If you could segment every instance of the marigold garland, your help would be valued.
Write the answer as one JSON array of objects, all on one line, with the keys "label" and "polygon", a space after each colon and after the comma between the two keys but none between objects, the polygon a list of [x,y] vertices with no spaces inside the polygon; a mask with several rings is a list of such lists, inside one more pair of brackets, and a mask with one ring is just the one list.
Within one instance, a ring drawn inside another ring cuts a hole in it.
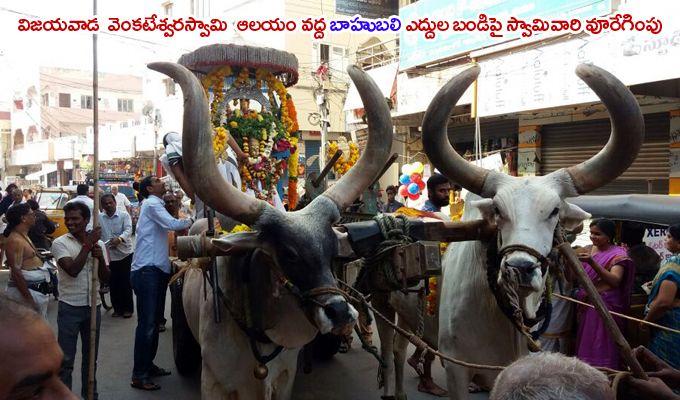
[{"label": "marigold garland", "polygon": [[[352,141],[348,141],[349,154],[343,153],[342,155],[334,165],[333,169],[336,175],[343,175],[348,172],[351,167],[355,165],[359,157],[359,149],[357,144]],[[327,160],[329,160],[333,157],[340,147],[338,141],[332,141],[327,144]],[[340,141],[347,141],[343,136]]]},{"label": "marigold garland", "polygon": [[[255,70],[255,85],[260,88],[266,83],[271,107],[274,113],[250,111],[244,116],[238,108],[222,125],[222,118],[228,105],[224,104],[224,79],[234,76],[233,87],[250,86],[251,72],[247,67],[240,68],[237,73],[229,66],[225,65],[215,69],[201,80],[207,96],[212,91],[211,112],[213,127],[213,149],[216,157],[224,159],[228,137],[230,133],[244,152],[249,155],[248,162],[238,167],[243,181],[242,190],[253,189],[259,199],[271,201],[272,190],[276,185],[282,174],[288,171],[291,178],[289,182],[289,205],[291,195],[295,204],[297,200],[297,159],[299,155],[297,148],[299,138],[297,116],[292,99],[287,93],[285,86],[271,71],[261,68]],[[281,103],[278,105],[274,92]],[[279,114],[279,119],[274,114],[277,110]]]}]

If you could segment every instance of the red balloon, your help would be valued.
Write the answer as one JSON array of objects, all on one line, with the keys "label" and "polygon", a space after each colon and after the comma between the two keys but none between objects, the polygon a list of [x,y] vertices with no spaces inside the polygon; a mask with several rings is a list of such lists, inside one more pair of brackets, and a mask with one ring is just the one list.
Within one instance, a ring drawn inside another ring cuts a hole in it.
[{"label": "red balloon", "polygon": [[408,193],[408,198],[412,200],[417,200],[420,196],[420,194],[419,193],[415,194]]},{"label": "red balloon", "polygon": [[410,178],[411,182],[416,183],[422,182],[422,175],[418,173],[414,173],[410,175]]},{"label": "red balloon", "polygon": [[405,197],[407,197],[409,194],[406,185],[401,185],[398,192],[400,196]]},{"label": "red balloon", "polygon": [[421,180],[417,182],[416,182],[421,191],[425,188],[426,184],[426,183]]}]

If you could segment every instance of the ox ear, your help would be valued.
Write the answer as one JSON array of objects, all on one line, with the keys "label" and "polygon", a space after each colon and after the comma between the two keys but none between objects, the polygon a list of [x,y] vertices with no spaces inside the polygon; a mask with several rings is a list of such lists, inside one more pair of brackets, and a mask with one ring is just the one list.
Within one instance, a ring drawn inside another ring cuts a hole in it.
[{"label": "ox ear", "polygon": [[338,229],[334,227],[333,230],[335,234],[337,240],[338,246],[338,257],[345,257],[350,258],[357,257],[353,250],[351,244],[348,232],[343,232]]},{"label": "ox ear", "polygon": [[559,212],[560,221],[563,227],[568,231],[572,231],[576,229],[583,221],[590,218],[591,214],[586,212],[579,207],[568,202],[564,202],[564,206],[560,208],[560,214]]},{"label": "ox ear", "polygon": [[495,222],[495,215],[493,199],[489,198],[484,198],[479,200],[474,200],[470,202],[470,206],[478,209],[481,214],[481,217],[485,220],[489,222]]},{"label": "ox ear", "polygon": [[213,239],[212,244],[226,255],[239,255],[255,249],[262,249],[269,253],[267,250],[267,244],[262,240],[257,232],[240,232],[229,234],[218,239]]}]

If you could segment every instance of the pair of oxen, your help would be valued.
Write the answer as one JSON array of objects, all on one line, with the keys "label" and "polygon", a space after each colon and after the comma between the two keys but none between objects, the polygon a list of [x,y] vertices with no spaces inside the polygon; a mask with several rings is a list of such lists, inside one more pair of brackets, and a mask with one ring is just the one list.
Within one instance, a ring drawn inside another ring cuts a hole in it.
[{"label": "pair of oxen", "polygon": [[[291,399],[299,349],[320,333],[347,333],[356,322],[357,312],[338,291],[330,263],[347,237],[332,227],[342,212],[378,175],[390,155],[393,132],[390,113],[386,100],[370,77],[354,65],[347,69],[359,92],[366,111],[369,133],[368,145],[354,168],[302,210],[284,213],[259,200],[246,195],[221,179],[212,154],[211,126],[208,103],[200,81],[185,67],[172,63],[152,63],[149,67],[171,77],[180,84],[184,97],[183,142],[185,171],[195,184],[197,195],[216,211],[257,229],[252,232],[233,233],[216,240],[225,257],[218,257],[219,284],[225,292],[239,290],[238,281],[228,273],[230,263],[241,254],[256,251],[249,268],[277,279],[262,279],[269,284],[249,288],[267,299],[267,336],[272,343],[253,342],[238,323],[227,314],[218,325],[213,318],[213,302],[200,270],[189,270],[184,277],[183,304],[188,325],[200,345],[202,358],[202,397],[208,399]],[[434,167],[472,193],[466,203],[465,220],[484,219],[494,225],[502,243],[500,262],[520,275],[520,304],[526,319],[535,317],[540,304],[548,273],[542,270],[537,254],[545,256],[551,251],[554,231],[558,222],[568,229],[589,217],[588,213],[564,200],[602,187],[624,172],[636,157],[644,137],[644,119],[634,96],[616,77],[593,65],[580,65],[575,72],[599,97],[610,113],[612,130],[608,143],[598,154],[580,164],[542,176],[518,178],[473,166],[460,157],[448,140],[447,123],[455,104],[479,73],[479,67],[472,67],[453,78],[433,97],[422,122],[423,146]],[[443,278],[439,313],[439,350],[452,357],[476,364],[507,365],[528,351],[526,340],[500,310],[487,282],[486,251],[488,243],[468,240],[449,247],[442,260]],[[445,362],[449,394],[452,399],[466,399],[468,384],[472,381],[489,388],[498,372],[471,369]],[[383,356],[395,365],[387,365],[388,372],[396,368],[397,382],[388,381],[384,391],[387,398],[406,398],[401,382],[403,378],[404,348]],[[250,345],[260,354],[269,355],[282,346],[284,350],[268,364],[268,375],[262,380],[252,374],[259,367]]]}]

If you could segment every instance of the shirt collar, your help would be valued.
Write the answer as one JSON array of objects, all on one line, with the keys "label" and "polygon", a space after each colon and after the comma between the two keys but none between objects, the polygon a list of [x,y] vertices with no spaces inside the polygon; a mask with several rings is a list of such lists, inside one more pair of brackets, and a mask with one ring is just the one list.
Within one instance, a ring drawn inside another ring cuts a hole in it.
[{"label": "shirt collar", "polygon": [[147,200],[153,200],[160,203],[161,205],[165,205],[164,201],[159,197],[154,194],[148,196]]},{"label": "shirt collar", "polygon": [[100,215],[109,219],[113,219],[115,217],[120,217],[119,211],[116,207],[116,210],[113,215],[109,217],[107,213],[104,211],[101,212]]}]

